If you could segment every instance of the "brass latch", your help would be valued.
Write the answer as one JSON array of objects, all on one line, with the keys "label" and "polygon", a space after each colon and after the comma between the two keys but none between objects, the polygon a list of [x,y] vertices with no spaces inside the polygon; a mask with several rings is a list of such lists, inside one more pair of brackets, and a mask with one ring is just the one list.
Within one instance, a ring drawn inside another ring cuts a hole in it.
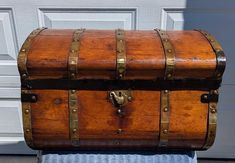
[{"label": "brass latch", "polygon": [[131,91],[129,90],[114,90],[116,91],[112,91],[108,92],[109,99],[114,106],[120,108],[128,104],[128,101],[129,103],[132,99]]}]

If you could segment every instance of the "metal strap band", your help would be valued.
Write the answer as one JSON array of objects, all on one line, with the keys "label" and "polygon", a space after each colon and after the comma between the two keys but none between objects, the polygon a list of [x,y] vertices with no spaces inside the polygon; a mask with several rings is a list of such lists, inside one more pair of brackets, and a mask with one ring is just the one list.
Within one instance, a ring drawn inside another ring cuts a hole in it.
[{"label": "metal strap band", "polygon": [[[204,143],[203,149],[207,149],[213,145],[215,139],[216,133],[217,117],[217,102],[209,102],[208,105],[208,119],[207,130],[207,134],[205,144]],[[211,93],[209,94],[218,94],[218,90],[213,90],[209,92]]]},{"label": "metal strap band", "polygon": [[18,59],[18,68],[22,79],[26,79],[27,78],[29,74],[28,75],[27,64],[27,56],[31,46],[32,42],[32,40],[43,30],[47,28],[39,28],[35,30],[30,33],[30,34],[26,40],[23,44],[19,53],[18,57],[17,61]]},{"label": "metal strap band", "polygon": [[[23,123],[23,127],[25,140],[27,144],[31,147],[33,147],[33,140],[32,131],[31,116],[31,107],[30,102],[22,102],[22,107]],[[22,90],[22,94],[26,94],[31,92],[28,90]]]},{"label": "metal strap band", "polygon": [[116,73],[117,77],[115,78],[119,79],[123,79],[126,71],[126,50],[124,36],[124,30],[119,29],[117,30],[116,31],[116,45],[117,51],[116,68]]},{"label": "metal strap band", "polygon": [[85,30],[86,29],[76,29],[78,30],[74,30],[76,31],[74,32],[72,41],[69,54],[68,64],[69,76],[71,79],[75,79],[78,72],[78,60],[80,48],[80,41],[82,34]]},{"label": "metal strap band", "polygon": [[160,106],[161,104],[160,109],[161,109],[160,114],[160,123],[159,140],[159,147],[167,147],[168,143],[168,139],[169,125],[169,114],[170,110],[169,103],[169,91],[167,90],[162,90],[161,93],[161,97],[159,98],[161,98],[160,102],[161,100]]},{"label": "metal strap band", "polygon": [[72,145],[77,146],[79,145],[79,139],[78,122],[78,104],[76,90],[69,90],[69,116],[70,132],[70,139],[72,143]]},{"label": "metal strap band", "polygon": [[155,30],[159,35],[160,36],[164,51],[166,60],[165,72],[165,76],[164,78],[169,80],[172,79],[173,79],[175,63],[175,51],[172,44],[169,39],[169,37],[166,31],[163,31],[159,29],[155,29]]},{"label": "metal strap band", "polygon": [[223,50],[221,46],[217,40],[209,33],[203,30],[200,30],[196,29],[196,31],[199,31],[209,42],[212,48],[215,53],[216,57],[216,65],[215,74],[214,72],[213,78],[220,79],[221,79],[222,76],[224,72],[226,64],[226,58]]}]

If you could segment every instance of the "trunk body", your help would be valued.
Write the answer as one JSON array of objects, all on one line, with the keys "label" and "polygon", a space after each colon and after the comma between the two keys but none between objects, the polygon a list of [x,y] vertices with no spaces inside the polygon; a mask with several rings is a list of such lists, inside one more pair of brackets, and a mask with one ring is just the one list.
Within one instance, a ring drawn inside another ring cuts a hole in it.
[{"label": "trunk body", "polygon": [[[218,90],[225,65],[225,59],[221,48],[215,40],[210,40],[203,31],[169,31],[162,34],[161,31],[121,31],[120,37],[116,30],[83,30],[76,39],[76,30],[68,29],[61,30],[51,29],[41,29],[33,32],[23,45],[18,58],[18,65],[21,76],[22,88],[22,103],[25,138],[29,146],[35,149],[144,149],[166,148],[175,149],[206,149],[213,144],[215,136]],[[124,56],[123,63],[118,61],[118,55]],[[75,50],[70,47],[74,45]],[[121,68],[119,73],[119,63]]]}]

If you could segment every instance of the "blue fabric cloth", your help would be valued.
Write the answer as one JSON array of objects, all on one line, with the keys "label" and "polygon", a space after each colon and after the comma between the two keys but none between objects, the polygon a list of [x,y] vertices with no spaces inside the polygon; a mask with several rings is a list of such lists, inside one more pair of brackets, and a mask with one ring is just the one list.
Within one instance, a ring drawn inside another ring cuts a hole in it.
[{"label": "blue fabric cloth", "polygon": [[180,151],[152,152],[145,152],[147,151],[139,152],[124,152],[110,151],[106,152],[98,151],[76,151],[78,152],[72,151],[57,152],[47,151],[42,151],[39,159],[41,163],[197,163],[197,157],[195,152],[193,151]]}]

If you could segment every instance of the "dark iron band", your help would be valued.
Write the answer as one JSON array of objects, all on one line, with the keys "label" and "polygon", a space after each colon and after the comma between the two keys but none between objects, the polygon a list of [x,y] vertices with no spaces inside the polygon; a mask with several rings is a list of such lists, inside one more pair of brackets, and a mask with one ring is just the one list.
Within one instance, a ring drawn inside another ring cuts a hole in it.
[{"label": "dark iron band", "polygon": [[163,90],[161,91],[160,102],[160,124],[159,129],[160,127],[159,134],[159,142],[158,147],[163,148],[167,147],[168,143],[169,124],[169,114],[170,110],[169,99],[169,90]]},{"label": "dark iron band", "polygon": [[74,146],[78,146],[79,144],[79,138],[78,121],[78,104],[76,90],[69,90],[69,96],[68,94],[69,98],[69,129],[71,144]]},{"label": "dark iron band", "polygon": [[[207,149],[213,145],[215,138],[216,134],[217,118],[217,102],[215,101],[210,101],[208,104],[208,119],[207,130],[207,134],[204,146],[203,145],[203,149]],[[211,95],[219,95],[218,90],[212,90],[208,93]]]},{"label": "dark iron band", "polygon": [[29,74],[28,75],[27,64],[27,56],[31,46],[32,42],[32,41],[39,33],[45,29],[47,28],[39,28],[35,30],[30,33],[30,34],[23,44],[19,53],[17,60],[19,72],[22,80],[26,79],[27,78]]},{"label": "dark iron band", "polygon": [[126,69],[126,50],[124,36],[124,30],[118,29],[116,31],[116,48],[117,52],[116,65],[116,78],[119,79],[123,79],[125,75]]},{"label": "dark iron band", "polygon": [[75,79],[77,75],[78,71],[78,60],[80,48],[80,41],[82,34],[85,30],[86,29],[79,29],[75,30],[75,31],[73,35],[72,41],[69,53],[68,63],[68,67],[69,77],[71,79]]},{"label": "dark iron band", "polygon": [[[23,125],[24,137],[26,142],[28,146],[32,147],[34,146],[33,141],[32,129],[31,116],[31,103],[29,102],[23,102],[22,105],[22,109],[23,121]],[[31,92],[28,90],[22,90],[22,94],[28,94]]]},{"label": "dark iron band", "polygon": [[212,78],[219,79],[221,79],[225,69],[226,63],[226,58],[223,50],[221,46],[217,40],[209,33],[206,31],[198,29],[194,29],[197,31],[201,33],[209,42],[212,48],[215,53],[216,57],[216,67],[215,72]]},{"label": "dark iron band", "polygon": [[165,55],[166,60],[165,63],[166,67],[165,65],[165,75],[164,79],[169,80],[173,79],[174,74],[175,62],[175,51],[172,44],[169,39],[169,37],[166,31],[165,31],[158,29],[154,29],[158,34],[160,36],[161,40]]},{"label": "dark iron band", "polygon": [[218,80],[192,80],[194,79],[188,80],[134,80],[88,80],[90,79],[84,80],[80,80],[58,79],[36,79],[34,80],[25,80],[25,81],[21,83],[21,87],[27,89],[50,89],[67,90],[71,89],[84,90],[110,90],[121,89],[144,90],[160,90],[164,89],[177,90],[183,89],[196,90],[204,90],[208,91],[213,89],[217,89],[220,87],[220,83],[222,83]]}]

